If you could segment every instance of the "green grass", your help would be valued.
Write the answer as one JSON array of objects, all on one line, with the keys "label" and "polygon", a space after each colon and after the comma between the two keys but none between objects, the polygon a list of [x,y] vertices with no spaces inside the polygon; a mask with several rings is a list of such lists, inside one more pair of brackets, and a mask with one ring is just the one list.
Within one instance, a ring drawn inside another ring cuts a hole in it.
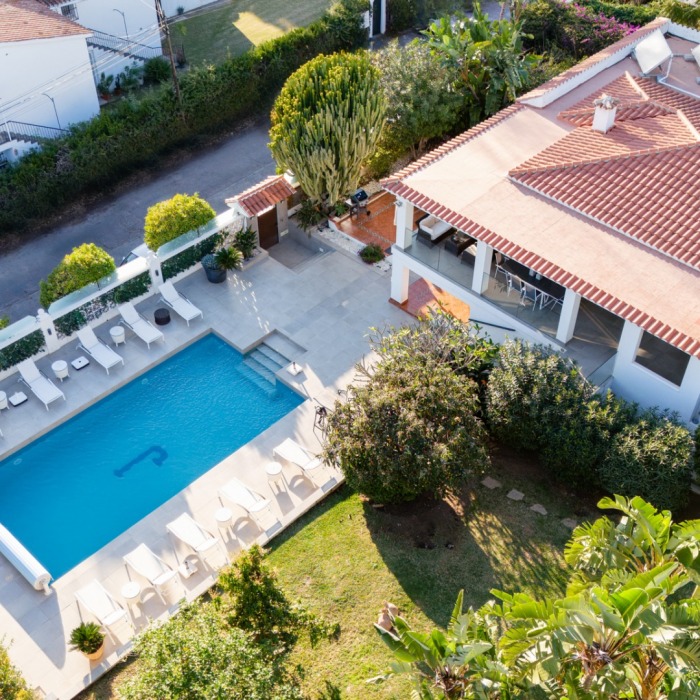
[{"label": "green grass", "polygon": [[236,56],[268,40],[273,39],[295,28],[309,25],[321,17],[331,4],[333,0],[231,0],[224,4],[184,19],[171,19],[171,38],[174,49],[183,44],[186,58],[190,65],[198,65],[203,62],[214,63],[221,61],[229,55]]}]

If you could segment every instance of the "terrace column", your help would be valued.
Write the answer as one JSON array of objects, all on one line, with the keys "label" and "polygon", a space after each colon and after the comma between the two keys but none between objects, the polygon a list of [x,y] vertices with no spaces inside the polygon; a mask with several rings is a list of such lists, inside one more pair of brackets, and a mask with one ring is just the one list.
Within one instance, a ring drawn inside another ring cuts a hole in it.
[{"label": "terrace column", "polygon": [[476,293],[480,295],[487,289],[489,280],[487,276],[490,272],[494,250],[493,247],[488,245],[483,242],[479,241],[477,246],[472,284],[472,290]]},{"label": "terrace column", "polygon": [[45,339],[47,352],[50,354],[59,349],[60,343],[57,337],[56,330],[52,317],[43,309],[39,309],[37,317],[38,322]]},{"label": "terrace column", "polygon": [[680,386],[680,391],[683,396],[687,396],[688,403],[690,404],[690,410],[687,416],[682,412],[683,417],[688,421],[693,420],[700,411],[700,359],[694,356],[691,356]]},{"label": "terrace column", "polygon": [[578,294],[569,289],[566,289],[556,335],[556,339],[564,344],[568,343],[573,337],[575,327],[581,299],[581,295]]},{"label": "terrace column", "polygon": [[396,244],[400,249],[405,249],[411,246],[413,241],[413,228],[414,208],[412,203],[397,197],[395,205]]},{"label": "terrace column", "polygon": [[159,285],[163,284],[164,280],[162,276],[162,270],[157,256],[153,252],[149,252],[146,258],[149,266],[149,273],[152,286],[156,292]]},{"label": "terrace column", "polygon": [[408,267],[401,261],[397,260],[397,255],[392,260],[391,293],[391,299],[400,304],[408,300],[409,284],[409,276],[410,272]]},{"label": "terrace column", "polygon": [[613,370],[613,378],[620,366],[633,364],[643,335],[643,329],[636,325],[626,320],[619,340],[618,347]]}]

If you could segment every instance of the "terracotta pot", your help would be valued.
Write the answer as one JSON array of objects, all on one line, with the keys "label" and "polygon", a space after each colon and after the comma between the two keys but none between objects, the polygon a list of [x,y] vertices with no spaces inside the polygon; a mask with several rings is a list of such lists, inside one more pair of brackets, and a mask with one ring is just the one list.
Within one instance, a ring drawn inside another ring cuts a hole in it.
[{"label": "terracotta pot", "polygon": [[100,659],[102,656],[104,651],[104,647],[105,643],[104,644],[104,640],[102,644],[94,653],[85,653],[85,655],[88,659],[92,661]]}]

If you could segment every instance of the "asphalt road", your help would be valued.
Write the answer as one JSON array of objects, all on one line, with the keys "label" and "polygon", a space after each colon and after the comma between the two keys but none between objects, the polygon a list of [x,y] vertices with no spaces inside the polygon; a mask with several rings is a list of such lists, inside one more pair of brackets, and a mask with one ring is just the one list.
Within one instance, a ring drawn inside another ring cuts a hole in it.
[{"label": "asphalt road", "polygon": [[134,247],[142,243],[144,218],[149,207],[178,193],[199,193],[219,213],[227,209],[224,200],[235,195],[275,172],[275,164],[267,147],[269,124],[263,123],[241,132],[174,168],[154,177],[146,184],[140,185],[98,204],[84,217],[48,231],[24,245],[0,257],[0,316],[8,315],[13,322],[27,315],[35,315],[39,307],[39,283],[72,248],[86,242],[93,242],[107,250],[118,263]]}]

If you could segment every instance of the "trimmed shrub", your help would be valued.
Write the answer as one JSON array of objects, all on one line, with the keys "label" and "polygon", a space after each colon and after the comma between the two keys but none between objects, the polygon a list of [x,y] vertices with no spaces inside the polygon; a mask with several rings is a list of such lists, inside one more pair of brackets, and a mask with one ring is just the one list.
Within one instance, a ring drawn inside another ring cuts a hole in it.
[{"label": "trimmed shrub", "polygon": [[600,466],[600,482],[609,492],[629,497],[640,496],[659,509],[677,509],[687,501],[690,489],[693,458],[693,440],[687,429],[678,423],[674,415],[653,409],[645,412],[633,423],[627,426],[613,439],[606,457]]},{"label": "trimmed shrub", "polygon": [[397,33],[415,27],[418,22],[418,10],[416,0],[388,0],[386,9],[387,13],[387,31],[390,33]]},{"label": "trimmed shrub", "polygon": [[658,3],[640,4],[621,4],[599,0],[579,0],[579,4],[587,7],[597,14],[601,14],[619,21],[633,25],[643,25],[648,23],[660,15],[665,16],[669,16],[660,10]]},{"label": "trimmed shrub", "polygon": [[569,411],[572,418],[577,415],[577,406],[589,400],[593,393],[592,387],[585,381],[574,364],[549,348],[537,345],[531,346],[520,341],[506,341],[500,348],[498,363],[491,373],[486,394],[487,410],[487,421],[494,436],[505,444],[519,449],[540,450],[545,446],[547,436],[560,422],[562,415]]},{"label": "trimmed shrub", "polygon": [[468,477],[481,474],[489,462],[486,446],[486,433],[478,416],[478,395],[476,383],[465,375],[457,374],[448,363],[423,354],[399,359],[399,355],[380,361],[373,373],[360,366],[361,382],[349,389],[347,403],[337,402],[328,419],[323,459],[341,468],[350,487],[378,502],[396,502],[409,501],[426,492],[442,495],[450,488],[460,486]]},{"label": "trimmed shrub", "polygon": [[154,85],[168,81],[171,75],[170,65],[166,59],[162,57],[154,57],[146,61],[143,67],[143,76],[144,84]]},{"label": "trimmed shrub", "polygon": [[0,330],[7,328],[10,324],[10,320],[8,316],[3,316],[1,317],[0,318]]},{"label": "trimmed shrub", "polygon": [[196,193],[193,195],[177,194],[168,200],[157,203],[149,208],[145,217],[144,240],[150,249],[156,251],[164,244],[184,234],[197,229],[215,218],[216,212],[205,200]]},{"label": "trimmed shrub", "polygon": [[370,264],[382,261],[385,257],[383,249],[377,245],[367,245],[359,251],[358,255],[364,262]]},{"label": "trimmed shrub", "polygon": [[87,285],[98,281],[110,274],[116,269],[114,259],[103,249],[92,243],[88,243],[74,248],[48,276],[46,280],[42,280],[40,284],[40,302],[45,309],[54,301],[82,288]]}]

